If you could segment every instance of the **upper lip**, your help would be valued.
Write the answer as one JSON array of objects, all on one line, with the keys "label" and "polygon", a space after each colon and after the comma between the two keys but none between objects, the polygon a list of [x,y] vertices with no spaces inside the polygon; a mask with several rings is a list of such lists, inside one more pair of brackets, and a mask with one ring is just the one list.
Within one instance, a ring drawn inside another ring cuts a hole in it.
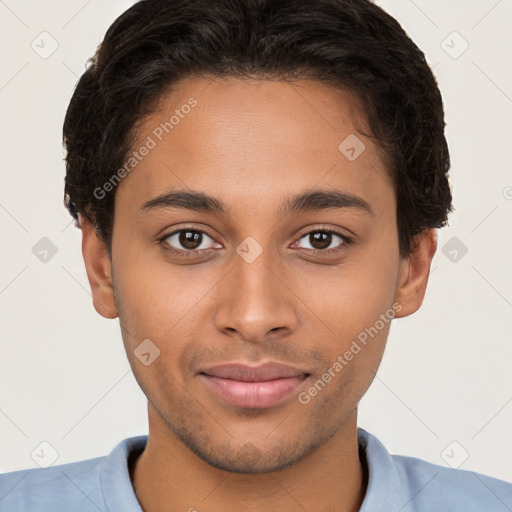
[{"label": "upper lip", "polygon": [[308,373],[294,367],[276,362],[267,362],[257,366],[253,366],[243,363],[231,363],[218,365],[204,369],[198,372],[211,376],[242,381],[247,381],[251,382],[274,380],[274,379],[294,377],[308,375]]}]

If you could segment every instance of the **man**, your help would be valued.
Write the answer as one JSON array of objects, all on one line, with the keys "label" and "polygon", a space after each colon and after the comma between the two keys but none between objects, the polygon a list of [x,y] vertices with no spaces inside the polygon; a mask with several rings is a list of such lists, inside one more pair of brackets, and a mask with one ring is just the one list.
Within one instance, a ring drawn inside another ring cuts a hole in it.
[{"label": "man", "polygon": [[132,512],[264,510],[289,511],[503,511],[512,509],[512,484],[473,472],[445,468],[418,459],[390,455],[376,437],[357,427],[357,407],[379,368],[392,320],[413,314],[421,306],[437,244],[435,230],[445,225],[452,206],[448,180],[449,160],[441,96],[424,56],[393,18],[367,0],[149,0],[138,2],[115,21],[75,90],[64,122],[64,141],[67,151],[65,201],[83,233],[82,250],[96,310],[107,319],[119,317],[126,351],[133,373],[148,399],[149,435],[122,440],[107,457],[2,475],[0,511],[98,510]]}]

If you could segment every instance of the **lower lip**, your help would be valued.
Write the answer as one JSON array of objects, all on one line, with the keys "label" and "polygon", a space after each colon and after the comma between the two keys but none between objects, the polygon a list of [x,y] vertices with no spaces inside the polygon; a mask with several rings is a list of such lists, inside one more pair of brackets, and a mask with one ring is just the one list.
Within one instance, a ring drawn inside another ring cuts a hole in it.
[{"label": "lower lip", "polygon": [[255,408],[266,408],[277,404],[297,391],[306,378],[306,375],[300,376],[283,378],[266,381],[249,382],[211,376],[204,374],[200,375],[209,386],[214,391],[229,403],[240,407]]}]

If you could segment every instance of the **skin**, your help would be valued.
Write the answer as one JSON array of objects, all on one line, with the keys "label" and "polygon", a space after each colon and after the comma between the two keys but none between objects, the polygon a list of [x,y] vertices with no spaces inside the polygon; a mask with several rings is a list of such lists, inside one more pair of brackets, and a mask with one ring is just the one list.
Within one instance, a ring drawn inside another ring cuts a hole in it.
[{"label": "skin", "polygon": [[[125,348],[135,377],[148,399],[149,433],[147,447],[131,469],[134,488],[144,512],[202,510],[223,512],[243,508],[249,512],[272,510],[358,511],[364,498],[368,477],[357,450],[357,405],[371,383],[381,361],[389,330],[390,322],[306,405],[299,402],[296,393],[277,405],[264,409],[245,409],[225,403],[207,387],[197,373],[199,368],[238,360],[252,364],[272,360],[298,367],[311,374],[296,392],[308,390],[349,347],[358,334],[374,324],[395,303],[401,308],[394,318],[409,316],[421,307],[437,242],[435,230],[425,230],[409,258],[399,258],[395,192],[380,149],[355,130],[354,120],[363,121],[356,96],[313,81],[286,82],[189,77],[164,96],[156,112],[144,120],[134,147],[138,149],[152,131],[192,96],[199,102],[117,186],[111,260],[87,217],[79,216],[83,234],[82,250],[96,310],[107,319],[119,316]],[[356,208],[327,209],[283,215],[278,212],[287,197],[316,188],[343,191],[359,196],[370,204],[374,216]],[[141,214],[141,204],[174,188],[202,191],[226,203],[226,216],[177,208],[158,208]],[[195,245],[200,249],[190,257],[180,257],[166,250],[165,246],[186,252],[177,235],[160,241],[163,236],[184,227],[207,232]],[[337,148],[349,134],[356,134],[367,148],[355,161],[349,161]],[[133,353],[143,339],[150,339],[161,352],[147,367]],[[257,241],[263,252],[250,264],[235,251],[248,236]],[[335,234],[323,246],[308,235],[335,228],[353,240],[351,247]]]}]

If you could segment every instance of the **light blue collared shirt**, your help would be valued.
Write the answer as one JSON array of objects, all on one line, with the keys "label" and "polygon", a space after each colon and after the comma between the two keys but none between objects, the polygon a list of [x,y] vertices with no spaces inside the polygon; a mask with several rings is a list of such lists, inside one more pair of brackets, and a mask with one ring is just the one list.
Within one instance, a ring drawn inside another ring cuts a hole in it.
[{"label": "light blue collared shirt", "polygon": [[[366,458],[369,475],[368,486],[360,512],[512,512],[512,483],[467,470],[449,468],[433,464],[417,458],[395,455],[391,455],[377,438],[363,429],[358,427],[358,441]],[[55,466],[11,472],[0,475],[0,512],[56,512],[60,511],[79,512],[142,512],[130,480],[128,464],[128,455],[140,453],[146,445],[147,435],[123,439],[108,456]]]}]

